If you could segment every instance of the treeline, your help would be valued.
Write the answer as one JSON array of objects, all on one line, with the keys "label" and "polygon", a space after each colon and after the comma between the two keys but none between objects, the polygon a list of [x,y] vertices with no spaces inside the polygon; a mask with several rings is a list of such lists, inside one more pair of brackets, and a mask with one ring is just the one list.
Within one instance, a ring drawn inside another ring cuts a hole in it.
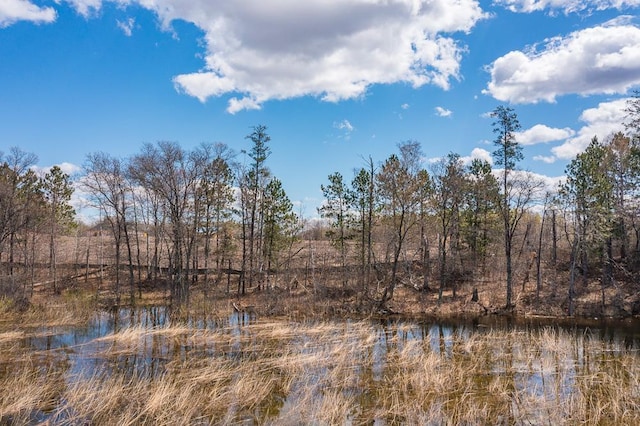
[{"label": "treeline", "polygon": [[[383,308],[392,298],[399,282],[409,283],[418,291],[438,290],[438,301],[449,288],[455,297],[460,283],[472,282],[475,299],[479,279],[498,268],[505,283],[506,308],[512,308],[516,270],[524,255],[523,284],[534,270],[538,297],[544,283],[558,287],[558,271],[563,263],[568,266],[567,312],[573,314],[577,280],[581,276],[585,284],[599,270],[604,310],[606,290],[617,278],[636,280],[640,267],[640,225],[638,195],[640,172],[640,98],[636,96],[627,104],[626,132],[594,139],[566,168],[567,179],[557,189],[549,189],[532,174],[517,168],[524,155],[516,137],[521,128],[515,110],[500,105],[493,111],[494,165],[477,158],[466,164],[455,152],[425,167],[424,156],[418,141],[398,143],[398,152],[378,164],[370,157],[349,181],[338,172],[328,175],[328,182],[320,186],[325,199],[319,210],[322,231],[316,238],[328,238],[337,257],[330,266],[339,273],[331,278],[345,290],[354,288],[360,298]],[[314,267],[314,250],[308,243],[314,234],[312,227],[297,215],[280,181],[268,168],[270,138],[266,127],[259,125],[246,136],[251,144],[242,161],[224,144],[203,144],[190,151],[171,141],[144,145],[138,154],[122,159],[103,152],[89,153],[79,177],[74,182],[56,166],[40,178],[31,168],[37,157],[14,148],[0,157],[0,251],[5,287],[26,274],[34,274],[43,234],[48,236],[48,272],[56,292],[57,236],[76,227],[70,201],[73,187],[81,189],[99,212],[101,233],[106,226],[112,243],[117,303],[122,292],[133,301],[142,281],[168,282],[172,303],[188,303],[193,280],[201,279],[205,293],[226,274],[237,273],[237,294],[253,288],[270,289],[277,281],[279,271]],[[569,258],[558,255],[563,246]]]},{"label": "treeline", "polygon": [[[4,266],[2,281],[4,293],[15,293],[17,276],[24,279],[27,271],[33,276],[38,254],[36,250],[41,236],[45,235],[48,242],[48,265],[54,291],[57,291],[56,247],[57,235],[74,226],[75,210],[69,205],[73,189],[71,178],[56,165],[43,176],[38,176],[31,167],[38,161],[35,154],[25,152],[17,148],[13,148],[6,155],[0,152],[0,224],[0,260]],[[18,266],[22,269],[23,274],[16,274]]]}]

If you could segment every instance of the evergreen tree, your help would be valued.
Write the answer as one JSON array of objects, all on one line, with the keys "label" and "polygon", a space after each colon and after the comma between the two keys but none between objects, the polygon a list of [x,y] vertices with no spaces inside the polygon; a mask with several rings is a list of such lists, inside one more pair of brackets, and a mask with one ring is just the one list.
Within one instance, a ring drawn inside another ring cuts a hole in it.
[{"label": "evergreen tree", "polygon": [[513,284],[512,261],[512,246],[516,222],[520,219],[512,214],[511,200],[514,195],[512,191],[513,187],[510,182],[511,176],[518,162],[523,159],[522,148],[516,140],[516,134],[521,128],[517,115],[511,107],[499,106],[491,113],[494,119],[493,126],[493,131],[496,136],[494,143],[496,149],[493,153],[495,164],[504,168],[502,175],[501,213],[504,226],[504,245],[506,265],[506,309],[512,308],[512,288]]},{"label": "evergreen tree", "polygon": [[57,261],[56,238],[58,233],[69,228],[74,225],[75,209],[69,204],[74,190],[70,180],[70,176],[62,171],[59,166],[54,166],[45,175],[41,182],[43,193],[48,206],[49,214],[50,237],[49,252],[49,266],[53,281],[53,288],[54,292],[58,293],[57,282],[57,270],[56,265]]},{"label": "evergreen tree", "polygon": [[342,176],[338,171],[328,176],[329,185],[321,185],[321,189],[326,202],[317,210],[323,218],[329,219],[330,223],[330,230],[326,233],[333,245],[339,250],[341,261],[343,287],[347,286],[347,273],[346,269],[347,261],[347,240],[351,238],[348,230],[349,220],[349,213],[354,197],[345,183]]}]

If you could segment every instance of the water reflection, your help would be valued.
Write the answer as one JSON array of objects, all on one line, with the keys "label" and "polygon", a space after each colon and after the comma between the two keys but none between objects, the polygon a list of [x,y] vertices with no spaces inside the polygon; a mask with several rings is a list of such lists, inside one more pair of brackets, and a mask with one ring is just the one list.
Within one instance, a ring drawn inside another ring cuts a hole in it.
[{"label": "water reflection", "polygon": [[[640,349],[640,321],[568,323],[546,320],[532,320],[518,321],[502,318],[487,318],[482,321],[454,322],[437,323],[417,320],[382,320],[371,323],[376,330],[376,340],[372,350],[374,379],[379,378],[385,367],[387,356],[394,351],[401,351],[408,341],[421,341],[431,352],[450,359],[474,335],[481,335],[497,330],[509,331],[522,334],[539,335],[549,330],[562,331],[571,339],[570,361],[578,367],[588,367],[592,361],[590,354],[595,345],[601,353],[637,353]],[[55,354],[63,361],[72,361],[74,374],[106,363],[104,357],[96,355],[108,352],[115,343],[98,339],[127,330],[157,330],[177,324],[193,330],[222,330],[229,335],[228,356],[235,357],[241,356],[250,334],[246,327],[256,322],[256,316],[247,312],[234,312],[224,319],[189,316],[172,320],[171,310],[163,306],[146,306],[99,313],[85,326],[66,328],[41,328],[30,333],[21,341],[21,348],[51,356]],[[169,360],[188,360],[195,351],[199,356],[219,354],[212,342],[195,343],[185,335],[168,337],[161,334],[141,333],[140,338],[128,343],[127,349],[121,351],[124,355],[117,355],[108,362],[130,369],[141,364],[151,374],[160,371],[160,367]],[[548,353],[542,348],[529,348],[513,347],[508,343],[495,349],[510,353],[529,349],[537,351],[535,357],[544,358]],[[494,372],[506,371],[513,368],[507,365],[497,365]],[[310,342],[300,341],[303,346]]]},{"label": "water reflection", "polygon": [[[552,401],[556,406],[571,405],[576,392],[595,405],[601,398],[605,386],[592,378],[605,373],[615,384],[630,389],[633,397],[640,396],[637,365],[640,354],[640,321],[567,323],[529,319],[522,321],[497,318],[453,322],[389,319],[366,322],[343,320],[325,322],[259,321],[248,312],[235,312],[224,318],[179,315],[162,306],[149,306],[99,313],[85,326],[68,328],[41,328],[29,331],[9,344],[0,339],[0,354],[23,353],[30,364],[42,366],[42,375],[57,371],[68,386],[97,377],[103,379],[115,376],[153,381],[182,368],[208,368],[217,359],[229,366],[255,363],[255,370],[271,387],[268,396],[250,410],[243,409],[242,398],[235,400],[231,419],[235,421],[249,415],[260,419],[294,418],[302,401],[342,399],[356,406],[345,410],[348,422],[359,423],[374,420],[381,424],[420,418],[398,409],[398,404],[407,403],[419,413],[465,422],[456,392],[449,387],[458,380],[479,406],[486,407],[486,418],[512,424],[523,418],[534,424],[553,413],[536,411],[534,401]],[[12,368],[11,361],[3,361],[0,377],[5,377]],[[242,376],[229,379],[227,386],[241,386]],[[470,377],[456,377],[455,371],[465,372]],[[325,409],[318,402],[311,409]],[[385,414],[377,414],[383,406]]]}]

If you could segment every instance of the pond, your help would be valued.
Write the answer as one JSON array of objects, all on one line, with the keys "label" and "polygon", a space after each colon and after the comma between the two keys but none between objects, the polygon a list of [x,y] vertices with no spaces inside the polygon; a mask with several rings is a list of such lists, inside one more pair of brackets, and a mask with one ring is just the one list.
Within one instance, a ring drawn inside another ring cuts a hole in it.
[{"label": "pond", "polygon": [[537,320],[517,321],[488,317],[477,320],[442,323],[413,319],[302,321],[257,318],[246,313],[234,313],[225,319],[188,318],[173,322],[167,308],[157,306],[98,313],[84,327],[0,327],[0,423],[35,424],[48,421],[57,424],[507,424],[640,424],[640,325],[639,321],[575,323]]}]

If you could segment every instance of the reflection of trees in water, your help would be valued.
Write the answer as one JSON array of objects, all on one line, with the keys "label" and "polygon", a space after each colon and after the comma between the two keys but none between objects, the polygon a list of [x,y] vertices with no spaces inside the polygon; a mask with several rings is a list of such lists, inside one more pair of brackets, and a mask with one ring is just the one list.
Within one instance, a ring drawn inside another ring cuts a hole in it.
[{"label": "reflection of trees in water", "polygon": [[[632,328],[564,327],[531,323],[482,324],[478,322],[436,323],[402,320],[305,322],[257,320],[247,312],[234,312],[228,319],[207,320],[193,316],[175,316],[162,306],[120,310],[99,315],[86,326],[72,329],[40,330],[8,342],[0,338],[0,390],[9,387],[10,371],[27,371],[36,385],[53,376],[57,386],[52,411],[70,403],[78,389],[89,392],[94,383],[116,387],[121,399],[118,410],[132,410],[154,392],[182,392],[210,419],[221,419],[220,405],[204,403],[203,395],[215,394],[234,408],[226,414],[229,421],[238,421],[249,412],[265,421],[291,420],[297,408],[312,417],[331,407],[339,423],[342,411],[355,423],[373,420],[410,423],[428,418],[438,422],[465,423],[472,410],[480,410],[480,418],[489,422],[538,423],[546,418],[562,420],[560,409],[576,420],[624,421],[627,417],[600,417],[580,410],[579,405],[606,413],[602,406],[616,396],[618,409],[634,413],[629,398],[637,397],[640,367],[639,338]],[[143,384],[149,389],[136,396],[130,393]],[[35,402],[25,410],[43,410],[42,402]],[[95,398],[106,397],[107,389],[102,388]],[[172,406],[176,414],[185,407]]]}]

